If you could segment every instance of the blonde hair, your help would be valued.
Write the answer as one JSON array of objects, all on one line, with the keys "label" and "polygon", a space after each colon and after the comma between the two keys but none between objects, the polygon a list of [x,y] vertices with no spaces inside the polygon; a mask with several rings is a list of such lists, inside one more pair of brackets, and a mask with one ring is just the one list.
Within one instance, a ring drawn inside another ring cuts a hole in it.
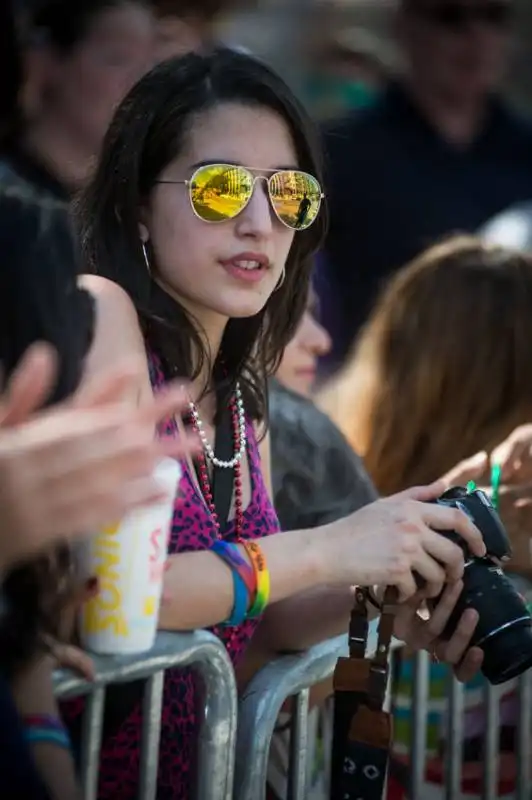
[{"label": "blonde hair", "polygon": [[458,236],[433,247],[396,275],[386,287],[356,345],[354,353],[343,373],[318,397],[319,406],[330,415],[362,458],[380,493],[386,494],[439,478],[461,460],[481,450],[490,451],[518,425],[532,420],[532,259],[526,255],[483,243],[475,237]]}]

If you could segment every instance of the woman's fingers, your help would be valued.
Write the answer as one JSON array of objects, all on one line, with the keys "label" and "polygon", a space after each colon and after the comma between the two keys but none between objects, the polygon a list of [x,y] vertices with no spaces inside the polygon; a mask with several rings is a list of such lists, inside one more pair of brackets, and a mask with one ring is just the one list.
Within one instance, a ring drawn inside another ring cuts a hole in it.
[{"label": "woman's fingers", "polygon": [[440,505],[423,504],[421,515],[424,523],[434,531],[445,531],[454,532],[461,536],[473,554],[479,557],[483,557],[486,552],[486,548],[481,533],[466,513],[456,508]]},{"label": "woman's fingers", "polygon": [[462,580],[446,585],[441,597],[431,612],[429,618],[424,625],[425,635],[427,639],[425,646],[429,646],[432,641],[439,638],[443,633],[460,595],[463,590],[463,583]]},{"label": "woman's fingers", "polygon": [[42,406],[53,386],[57,369],[57,358],[54,349],[45,343],[38,343],[33,345],[27,350],[20,363],[14,371],[0,400],[0,427],[7,427],[22,423],[34,412]]},{"label": "woman's fingers", "polygon": [[431,558],[436,560],[441,566],[444,571],[444,581],[453,583],[461,579],[464,571],[464,555],[462,550],[458,545],[439,533],[429,530],[424,539],[424,548]]},{"label": "woman's fingers", "polygon": [[424,503],[428,503],[439,498],[446,488],[445,483],[441,480],[439,480],[427,486],[423,486],[413,487],[394,496],[394,499],[405,499],[416,500]]},{"label": "woman's fingers", "polygon": [[472,480],[477,481],[484,477],[487,473],[489,468],[489,459],[486,452],[480,452],[461,462],[446,474],[442,479],[447,489],[452,486],[462,486]]},{"label": "woman's fingers", "polygon": [[447,641],[443,641],[439,642],[436,648],[436,654],[440,660],[453,665],[458,665],[462,660],[466,652],[471,647],[471,640],[475,631],[479,619],[478,614],[474,609],[467,609],[462,615],[451,638]]},{"label": "woman's fingers", "polygon": [[407,571],[396,581],[394,583],[399,592],[399,598],[400,602],[404,602],[410,599],[417,593],[418,589],[413,573],[411,571]]},{"label": "woman's fingers", "polygon": [[93,662],[91,658],[86,652],[75,646],[56,643],[51,648],[51,652],[59,667],[71,670],[87,680],[93,682],[95,675],[95,671]]},{"label": "woman's fingers", "polygon": [[137,413],[136,422],[143,424],[151,424],[159,422],[169,417],[186,412],[189,408],[190,400],[189,389],[182,383],[173,383],[168,385],[154,396],[152,402],[138,409]]},{"label": "woman's fingers", "polygon": [[73,407],[86,409],[121,403],[127,395],[139,385],[143,377],[145,365],[136,358],[125,362],[119,366],[94,379],[81,387],[73,399],[72,403]]},{"label": "woman's fingers", "polygon": [[79,489],[73,493],[66,495],[64,505],[54,508],[50,515],[51,519],[60,518],[62,522],[60,534],[65,535],[71,535],[76,532],[81,535],[96,531],[107,525],[115,523],[136,508],[159,502],[165,499],[166,493],[152,477],[148,477],[124,482],[120,482],[113,486],[86,491]]},{"label": "woman's fingers", "polygon": [[425,550],[422,550],[414,560],[413,567],[418,576],[422,578],[424,582],[423,590],[426,597],[434,597],[439,595],[447,578],[445,568]]},{"label": "woman's fingers", "polygon": [[178,438],[168,437],[164,437],[158,440],[157,446],[159,452],[162,457],[172,457],[178,460],[183,460],[188,456],[192,456],[201,452],[201,442],[197,434],[193,431],[187,432]]},{"label": "woman's fingers", "polygon": [[460,682],[465,683],[473,679],[480,669],[482,665],[484,657],[484,654],[481,648],[477,647],[472,647],[466,652],[462,661],[455,666],[454,672],[455,676]]}]

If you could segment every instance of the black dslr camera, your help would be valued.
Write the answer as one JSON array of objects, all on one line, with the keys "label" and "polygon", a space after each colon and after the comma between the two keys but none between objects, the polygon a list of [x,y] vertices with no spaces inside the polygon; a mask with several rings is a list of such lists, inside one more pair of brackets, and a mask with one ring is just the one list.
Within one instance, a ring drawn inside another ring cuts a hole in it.
[{"label": "black dslr camera", "polygon": [[[532,619],[522,598],[496,562],[508,561],[512,553],[510,542],[499,517],[486,494],[477,488],[470,492],[461,486],[446,491],[435,503],[457,508],[469,516],[481,533],[487,550],[486,555],[480,559],[472,555],[463,539],[455,532],[439,532],[444,536],[459,545],[464,552],[465,566],[463,578],[464,588],[443,633],[443,638],[450,638],[454,632],[461,616],[467,608],[473,608],[479,613],[479,621],[470,645],[480,647],[484,652],[482,672],[492,685],[503,683],[519,675],[532,666]],[[429,601],[433,607],[437,605],[439,598]]]}]

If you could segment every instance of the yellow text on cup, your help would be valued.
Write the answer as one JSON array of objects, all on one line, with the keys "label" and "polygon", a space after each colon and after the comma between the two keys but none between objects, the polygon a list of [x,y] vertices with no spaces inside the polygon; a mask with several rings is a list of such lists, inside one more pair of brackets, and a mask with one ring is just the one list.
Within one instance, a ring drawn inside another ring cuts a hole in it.
[{"label": "yellow text on cup", "polygon": [[90,599],[85,606],[84,613],[85,630],[88,635],[92,635],[111,630],[115,636],[126,637],[129,632],[127,622],[122,611],[122,598],[119,584],[120,554],[120,544],[117,538],[119,525],[105,529],[95,537],[93,544],[93,558],[94,574],[99,580],[99,591],[96,597]]}]

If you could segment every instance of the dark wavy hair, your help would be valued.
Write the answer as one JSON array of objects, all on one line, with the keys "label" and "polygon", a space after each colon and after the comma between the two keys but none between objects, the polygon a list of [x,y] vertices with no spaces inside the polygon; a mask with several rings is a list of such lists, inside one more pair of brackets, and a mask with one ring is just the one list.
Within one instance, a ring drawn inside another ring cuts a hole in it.
[{"label": "dark wavy hair", "polygon": [[[208,54],[192,54],[160,64],[137,83],[119,107],[104,142],[101,158],[93,180],[79,202],[82,244],[86,262],[91,270],[114,281],[126,290],[135,304],[147,339],[162,357],[169,373],[192,379],[198,376],[208,356],[196,323],[178,302],[169,298],[150,277],[144,261],[138,227],[140,209],[165,167],[176,158],[197,115],[222,103],[231,102],[270,109],[285,120],[291,132],[300,168],[321,179],[321,161],[318,140],[313,124],[284,81],[260,60],[229,49],[219,48]],[[275,372],[285,347],[292,337],[306,306],[313,254],[320,245],[325,230],[325,210],[309,229],[296,233],[287,261],[285,280],[259,313],[249,318],[230,320],[226,326],[217,363],[211,365],[217,391],[231,390],[239,379],[249,413],[254,419],[267,421],[266,377]]]}]

